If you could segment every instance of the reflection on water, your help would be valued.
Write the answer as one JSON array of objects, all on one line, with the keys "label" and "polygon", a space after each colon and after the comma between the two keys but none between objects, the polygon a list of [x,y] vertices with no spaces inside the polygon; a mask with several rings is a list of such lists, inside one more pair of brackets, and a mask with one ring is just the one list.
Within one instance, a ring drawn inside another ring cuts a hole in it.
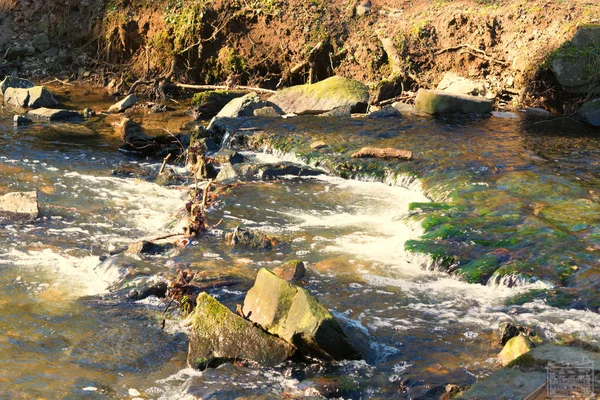
[{"label": "reflection on water", "polygon": [[[598,151],[593,135],[570,136],[538,127],[524,129],[522,121],[497,119],[344,121],[315,118],[269,122],[270,131],[306,134],[299,151],[317,139],[337,145],[331,150],[341,155],[367,144],[408,148],[417,154],[414,163],[385,164],[405,174],[416,174],[429,198],[451,200],[455,209],[415,215],[409,204],[429,202],[414,180],[409,188],[326,177],[250,183],[232,188],[209,213],[209,224],[224,219],[217,229],[170,259],[159,256],[121,256],[101,262],[99,256],[139,238],[168,233],[176,212],[183,207],[185,189],[163,188],[147,182],[110,176],[110,171],[125,159],[115,151],[119,140],[111,136],[110,120],[98,119],[87,126],[99,136],[68,136],[43,125],[14,130],[7,114],[0,117],[0,192],[39,189],[43,216],[35,224],[0,226],[0,398],[166,398],[228,398],[270,393],[302,396],[313,386],[334,382],[350,396],[385,398],[398,397],[401,384],[413,396],[425,394],[446,383],[468,384],[497,367],[492,360],[499,351],[493,332],[501,321],[534,325],[545,338],[571,332],[593,341],[600,337],[600,317],[589,311],[556,309],[539,300],[507,305],[507,301],[532,289],[547,290],[557,277],[552,267],[562,253],[588,273],[596,267],[595,230]],[[316,367],[288,365],[273,369],[251,369],[230,365],[202,372],[185,369],[186,337],[173,323],[159,329],[165,305],[153,298],[136,301],[106,291],[117,283],[120,288],[152,276],[170,276],[180,265],[195,268],[203,279],[235,278],[240,284],[210,292],[232,308],[242,300],[259,268],[275,266],[291,259],[302,259],[309,269],[303,285],[337,316],[366,354],[366,360]],[[524,281],[522,287],[469,284],[443,273],[431,271],[432,257],[404,250],[406,242],[420,238],[436,242],[443,239],[461,245],[466,261],[488,252],[492,242],[502,242],[515,262],[534,262],[550,271],[537,282]],[[270,252],[227,247],[221,235],[239,224],[280,237],[282,245]],[[87,99],[98,105],[111,102],[92,92]],[[257,163],[274,160],[259,154]],[[140,111],[153,124],[161,121]]]}]

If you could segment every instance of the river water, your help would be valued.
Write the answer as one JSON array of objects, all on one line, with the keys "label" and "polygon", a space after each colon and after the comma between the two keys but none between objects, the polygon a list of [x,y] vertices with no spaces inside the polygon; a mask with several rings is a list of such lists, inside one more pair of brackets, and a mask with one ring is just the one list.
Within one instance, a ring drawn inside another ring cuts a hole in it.
[{"label": "river water", "polygon": [[[353,147],[374,143],[415,149],[418,161],[401,166],[401,172],[421,179],[404,180],[396,186],[324,176],[243,184],[231,189],[209,213],[209,223],[223,222],[212,232],[172,256],[128,256],[102,261],[108,252],[143,238],[173,233],[186,198],[186,187],[165,188],[139,179],[111,176],[111,171],[125,160],[157,168],[152,162],[128,159],[116,151],[120,141],[111,134],[113,118],[91,120],[79,127],[39,124],[19,129],[12,127],[12,114],[5,111],[0,115],[0,192],[39,190],[42,215],[35,223],[0,225],[0,399],[117,399],[132,398],[157,399],[230,398],[260,395],[302,397],[315,386],[337,385],[348,398],[398,398],[440,395],[436,388],[447,383],[468,384],[498,368],[494,358],[499,351],[494,332],[502,321],[532,325],[548,340],[570,334],[595,342],[600,338],[600,316],[591,310],[555,308],[541,298],[520,296],[553,289],[552,273],[513,286],[467,283],[434,268],[437,264],[431,256],[405,250],[406,241],[429,240],[422,223],[438,216],[416,214],[409,204],[441,199],[459,204],[463,212],[446,222],[476,233],[475,225],[499,242],[511,231],[521,242],[526,238],[536,246],[505,246],[519,262],[550,269],[560,257],[573,261],[592,283],[597,276],[596,217],[594,211],[600,158],[596,137],[577,126],[544,130],[515,119],[492,117],[483,119],[344,121],[310,118],[287,121],[249,121],[264,130],[305,135],[307,141],[324,139]],[[140,280],[175,275],[176,268],[187,267],[197,271],[205,280],[235,279],[238,285],[209,291],[232,308],[241,302],[259,267],[273,267],[291,259],[303,260],[309,269],[303,285],[320,299],[362,344],[367,360],[307,368],[302,373],[292,364],[269,370],[228,365],[198,373],[185,367],[187,337],[174,321],[160,329],[165,304],[155,297],[129,301],[122,290]],[[226,247],[222,234],[240,225],[278,237],[282,244],[271,252]],[[63,90],[63,101],[75,108],[106,108],[111,101],[93,89]],[[188,120],[180,111],[155,116],[140,109],[135,115],[150,130],[165,126],[172,131]],[[469,216],[485,207],[488,215],[500,209],[514,218],[475,220]],[[593,303],[594,295],[575,275],[566,284],[587,294],[586,304]],[[248,159],[263,163],[279,161],[274,155],[244,153]],[[561,246],[547,229],[561,232]],[[540,216],[547,225],[538,225],[532,216]],[[529,209],[532,203],[540,203],[535,214]],[[474,258],[485,252],[473,246]],[[578,223],[565,223],[574,214]]]}]

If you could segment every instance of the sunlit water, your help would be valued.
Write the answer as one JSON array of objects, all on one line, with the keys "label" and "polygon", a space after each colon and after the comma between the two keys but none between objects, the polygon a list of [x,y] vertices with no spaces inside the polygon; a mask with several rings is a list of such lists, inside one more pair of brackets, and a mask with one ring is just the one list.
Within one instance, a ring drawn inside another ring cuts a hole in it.
[{"label": "sunlit water", "polygon": [[[2,224],[0,233],[0,399],[79,398],[118,399],[139,397],[148,399],[219,398],[265,394],[302,396],[310,386],[332,379],[352,388],[349,395],[371,398],[402,397],[400,382],[413,397],[445,383],[469,384],[498,367],[493,360],[499,349],[493,332],[503,320],[534,325],[545,338],[572,332],[593,341],[600,338],[600,316],[589,311],[559,310],[538,301],[508,307],[505,300],[532,288],[545,288],[542,281],[517,288],[468,284],[444,273],[431,271],[432,261],[428,256],[406,252],[403,244],[424,234],[420,222],[409,217],[408,204],[428,201],[418,180],[403,188],[323,176],[239,185],[223,195],[208,216],[211,224],[224,220],[215,230],[172,257],[150,256],[122,256],[102,262],[100,257],[133,241],[174,232],[173,223],[185,202],[186,188],[165,188],[138,179],[111,177],[111,170],[126,159],[115,151],[119,140],[111,136],[107,122],[97,121],[88,126],[100,136],[65,136],[45,126],[13,129],[7,112],[1,116],[0,153],[0,193],[24,190],[40,190],[42,217],[34,223],[22,225]],[[293,366],[272,369],[250,368],[228,365],[201,373],[185,368],[187,339],[174,324],[159,328],[165,304],[152,298],[136,302],[111,292],[137,279],[153,276],[174,276],[176,267],[191,267],[205,279],[234,278],[240,284],[210,292],[231,307],[241,302],[259,267],[272,267],[292,259],[304,260],[309,270],[302,284],[340,319],[352,337],[361,338],[366,361],[331,364],[299,377]],[[224,244],[222,233],[239,225],[260,230],[280,239],[282,244],[273,251],[235,250]],[[464,154],[487,152],[484,142],[453,138],[453,146],[464,147]],[[379,127],[383,143],[390,123],[360,122],[376,138]],[[410,131],[429,131],[432,121],[412,121]],[[415,142],[441,143],[441,137],[422,135]],[[257,162],[277,162],[274,158],[259,154]],[[84,108],[82,97],[74,96],[69,102]],[[111,102],[96,95],[93,106]],[[162,123],[144,114],[150,126]],[[453,160],[452,168],[472,169]]]}]

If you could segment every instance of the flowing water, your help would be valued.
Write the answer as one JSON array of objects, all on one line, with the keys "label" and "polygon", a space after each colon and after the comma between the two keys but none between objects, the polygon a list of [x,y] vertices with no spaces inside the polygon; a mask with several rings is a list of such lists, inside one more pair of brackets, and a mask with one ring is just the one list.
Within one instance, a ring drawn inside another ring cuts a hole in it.
[{"label": "flowing water", "polygon": [[[13,128],[9,112],[0,114],[0,193],[38,189],[43,216],[32,224],[0,224],[0,399],[38,398],[159,399],[248,397],[261,394],[302,396],[315,386],[335,384],[349,398],[403,398],[429,394],[435,398],[436,387],[449,383],[468,384],[498,368],[494,360],[499,349],[493,332],[503,320],[535,326],[544,338],[570,333],[595,343],[600,337],[600,316],[592,311],[556,308],[541,299],[530,298],[517,302],[511,300],[532,290],[543,291],[552,286],[552,274],[537,280],[525,280],[515,286],[470,284],[431,268],[436,264],[431,256],[405,250],[405,244],[427,236],[421,220],[431,215],[415,215],[410,203],[428,203],[430,198],[459,202],[463,212],[446,221],[476,234],[475,224],[493,239],[500,242],[509,231],[537,246],[507,246],[515,259],[544,266],[566,254],[592,279],[596,278],[595,220],[594,207],[599,157],[596,136],[568,127],[545,133],[518,120],[494,118],[472,120],[340,121],[302,117],[296,121],[249,121],[268,131],[305,135],[307,141],[321,139],[351,147],[371,143],[413,148],[418,158],[401,172],[422,178],[399,186],[322,176],[307,179],[287,178],[276,181],[247,183],[232,188],[209,213],[209,224],[224,220],[214,231],[179,252],[166,256],[120,256],[104,259],[109,252],[140,239],[172,233],[187,197],[186,188],[166,188],[139,179],[111,176],[111,171],[127,158],[116,151],[120,140],[110,135],[112,119],[92,121],[78,127],[38,124],[24,128]],[[186,335],[173,322],[160,330],[164,303],[152,296],[135,302],[123,294],[138,281],[174,275],[177,267],[190,267],[204,279],[234,279],[239,284],[209,291],[232,308],[241,302],[259,267],[273,267],[291,259],[302,259],[309,269],[303,284],[339,319],[364,352],[367,360],[301,368],[291,364],[271,369],[227,365],[201,372],[186,369]],[[261,230],[282,240],[273,252],[233,248],[224,244],[223,233],[239,225]],[[70,106],[102,108],[111,103],[97,91],[76,90],[63,98]],[[137,111],[147,127],[175,126],[187,120],[178,112],[158,116]],[[472,211],[486,208],[485,217],[500,209],[513,219],[469,220]],[[534,217],[549,209],[543,221],[562,233],[560,245]],[[275,156],[245,153],[253,162],[278,162]],[[563,215],[577,212],[577,223],[567,224]],[[536,215],[528,207],[532,202],[543,202]],[[137,160],[141,164],[157,168],[155,163]],[[540,229],[549,235],[537,237]]]}]

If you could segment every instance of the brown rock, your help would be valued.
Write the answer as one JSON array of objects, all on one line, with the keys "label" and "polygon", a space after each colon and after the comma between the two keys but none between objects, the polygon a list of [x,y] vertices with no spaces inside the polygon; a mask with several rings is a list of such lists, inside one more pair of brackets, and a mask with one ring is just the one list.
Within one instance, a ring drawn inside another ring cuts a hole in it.
[{"label": "brown rock", "polygon": [[357,152],[356,152],[351,155],[352,158],[374,158],[393,159],[412,160],[413,156],[412,151],[405,150],[401,150],[390,148],[376,148],[364,147]]},{"label": "brown rock", "polygon": [[279,277],[289,282],[300,280],[305,274],[306,270],[303,262],[298,260],[293,260],[273,269],[273,273],[274,273]]}]

